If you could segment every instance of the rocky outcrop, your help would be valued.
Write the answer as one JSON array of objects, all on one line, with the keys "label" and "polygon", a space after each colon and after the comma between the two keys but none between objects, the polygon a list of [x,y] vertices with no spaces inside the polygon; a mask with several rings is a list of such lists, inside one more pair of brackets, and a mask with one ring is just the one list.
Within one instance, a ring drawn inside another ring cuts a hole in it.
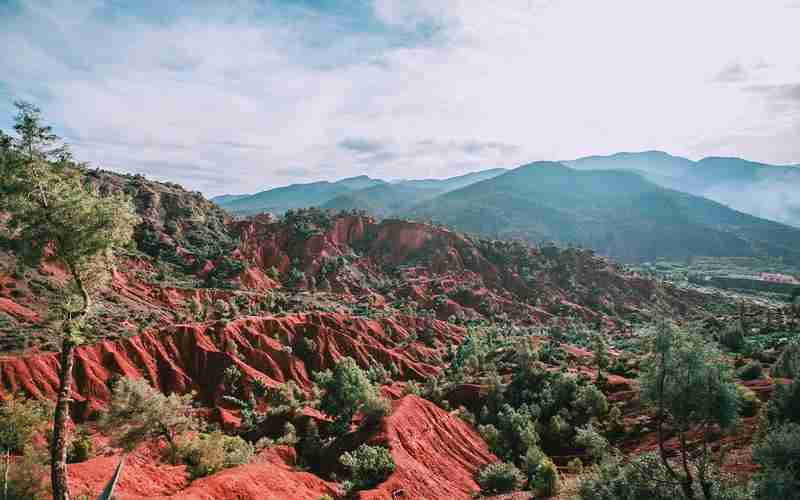
[{"label": "rocky outcrop", "polygon": [[[409,339],[424,329],[432,331],[436,342],[448,345],[461,342],[465,334],[464,329],[444,322],[404,316],[372,320],[331,313],[316,313],[285,316],[244,317],[235,321],[177,325],[117,341],[105,341],[77,348],[74,372],[73,397],[77,416],[88,417],[110,398],[109,382],[116,377],[144,378],[164,392],[196,392],[198,400],[211,407],[218,405],[224,392],[223,373],[229,366],[235,366],[250,379],[260,379],[270,386],[292,380],[302,388],[311,389],[310,371],[327,369],[344,356],[351,356],[364,368],[377,364],[393,370],[402,379],[424,380],[442,369],[441,353],[436,349]],[[21,392],[39,398],[54,398],[58,387],[58,358],[56,353],[36,353],[18,357],[0,357],[0,392],[7,394]],[[309,340],[313,342],[314,349],[306,353],[292,347]]]},{"label": "rocky outcrop", "polygon": [[384,420],[381,431],[369,441],[388,447],[396,464],[396,470],[388,479],[373,490],[361,492],[357,498],[364,500],[427,499],[469,500],[479,489],[473,478],[476,471],[484,465],[498,460],[473,428],[461,419],[450,414],[430,402],[409,394],[396,402],[392,415]]}]

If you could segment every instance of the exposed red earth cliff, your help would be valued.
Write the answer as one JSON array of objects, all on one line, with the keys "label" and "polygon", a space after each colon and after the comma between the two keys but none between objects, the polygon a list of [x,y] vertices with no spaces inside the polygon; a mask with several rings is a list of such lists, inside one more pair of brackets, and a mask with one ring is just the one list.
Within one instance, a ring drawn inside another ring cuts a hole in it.
[{"label": "exposed red earth cliff", "polygon": [[[481,466],[496,460],[473,429],[460,419],[416,396],[409,395],[395,402],[393,413],[384,420],[379,430],[367,438],[369,443],[387,446],[396,462],[396,471],[376,489],[358,493],[361,499],[469,499],[478,488],[473,479],[474,472]],[[265,450],[249,464],[226,470],[212,476],[188,482],[184,465],[170,466],[156,463],[158,450],[142,446],[128,456],[115,496],[121,500],[142,500],[148,498],[171,498],[187,500],[234,498],[244,500],[290,500],[299,499],[318,500],[323,494],[338,495],[339,491],[336,485],[307,472],[298,471],[294,466],[296,459],[292,448],[280,447]],[[73,490],[77,493],[99,491],[118,463],[119,453],[112,453],[71,466]]]},{"label": "exposed red earth cliff", "polygon": [[453,500],[470,499],[479,489],[473,478],[475,472],[482,466],[497,460],[474,430],[461,419],[450,414],[427,401],[413,395],[409,395],[396,402],[392,415],[383,422],[380,432],[370,439],[370,443],[388,446],[396,464],[396,471],[375,490],[361,492],[358,497],[363,500],[426,499],[448,498]]},{"label": "exposed red earth cliff", "polygon": [[[248,464],[225,470],[217,474],[190,482],[185,465],[166,465],[158,456],[158,450],[150,447],[141,446],[125,457],[125,464],[115,492],[115,498],[122,500],[171,499],[194,500],[234,499],[247,500],[267,499],[274,500],[317,500],[324,494],[336,495],[339,491],[336,485],[307,472],[298,471],[295,466],[295,457],[292,448],[278,447],[263,451]],[[122,455],[117,452],[110,452],[106,455],[94,458],[82,463],[71,465],[71,489],[76,494],[85,494],[93,498],[104,486],[113,473]]]},{"label": "exposed red earth cliff", "polygon": [[[311,388],[308,370],[326,370],[343,356],[353,357],[364,369],[376,362],[388,367],[394,365],[402,378],[423,380],[442,369],[441,352],[418,341],[399,347],[415,331],[424,327],[434,332],[439,343],[458,343],[465,333],[463,328],[440,321],[401,316],[377,320],[350,317],[329,313],[314,313],[277,317],[245,317],[230,322],[178,325],[117,341],[104,341],[77,348],[74,373],[73,398],[79,416],[88,417],[110,398],[109,381],[114,377],[143,377],[164,392],[197,392],[198,399],[208,406],[218,406],[223,390],[223,371],[234,364],[249,378],[260,378],[269,386],[292,380],[305,389]],[[5,394],[20,392],[39,398],[54,398],[58,385],[58,361],[56,353],[37,353],[20,356],[0,357],[0,390]],[[318,348],[304,360],[293,354],[291,348],[302,336],[314,339]]]}]

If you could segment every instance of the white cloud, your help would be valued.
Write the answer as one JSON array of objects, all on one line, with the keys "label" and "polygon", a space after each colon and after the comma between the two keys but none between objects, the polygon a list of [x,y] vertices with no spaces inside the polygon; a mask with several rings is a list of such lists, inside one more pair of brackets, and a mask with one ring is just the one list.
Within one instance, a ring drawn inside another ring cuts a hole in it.
[{"label": "white cloud", "polygon": [[[232,8],[193,5],[161,19],[121,12],[111,17],[109,3],[96,9],[28,2],[25,11],[0,22],[0,44],[14,49],[0,52],[0,82],[11,94],[39,101],[47,114],[75,144],[79,157],[105,166],[178,181],[209,193],[253,191],[285,183],[368,173],[389,178],[451,175],[481,168],[511,166],[534,159],[559,159],[624,150],[662,149],[695,157],[725,152],[764,162],[800,163],[800,142],[789,141],[800,119],[796,106],[778,116],[768,95],[746,90],[751,86],[776,87],[800,82],[794,49],[799,43],[800,9],[787,9],[784,2],[677,1],[601,2],[522,0],[487,3],[464,0],[375,0],[371,19],[352,20],[342,11],[260,9],[243,2]],[[747,70],[723,81],[715,77],[741,60]],[[342,147],[374,144],[381,148]]]}]

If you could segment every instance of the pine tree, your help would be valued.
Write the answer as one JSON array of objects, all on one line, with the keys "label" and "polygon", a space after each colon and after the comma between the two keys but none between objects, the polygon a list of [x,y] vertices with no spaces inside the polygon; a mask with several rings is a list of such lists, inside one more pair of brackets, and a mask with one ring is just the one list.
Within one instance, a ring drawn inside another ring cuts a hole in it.
[{"label": "pine tree", "polygon": [[59,383],[51,448],[51,476],[54,499],[68,500],[66,457],[69,401],[75,347],[84,342],[82,331],[86,321],[91,314],[93,293],[108,274],[112,249],[130,242],[136,219],[130,201],[120,196],[100,197],[82,182],[82,167],[72,162],[69,150],[52,131],[51,127],[42,124],[40,110],[29,103],[16,102],[15,137],[0,133],[0,209],[10,214],[6,227],[9,237],[16,242],[22,257],[28,264],[37,265],[45,259],[57,262],[64,267],[70,279],[64,289],[65,298],[61,306],[61,343]]}]

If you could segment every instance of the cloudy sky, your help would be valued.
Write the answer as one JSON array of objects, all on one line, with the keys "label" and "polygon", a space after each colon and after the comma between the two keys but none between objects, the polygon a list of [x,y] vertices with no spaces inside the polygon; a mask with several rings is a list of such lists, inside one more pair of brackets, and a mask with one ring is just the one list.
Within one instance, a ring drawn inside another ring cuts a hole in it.
[{"label": "cloudy sky", "polygon": [[562,0],[301,0],[220,2],[0,1],[0,129],[10,126],[14,98],[36,102],[60,134],[68,139],[79,158],[103,167],[177,182],[210,195],[255,191],[284,184],[364,174],[386,178],[443,177],[491,167],[509,167],[537,159],[569,159],[586,155],[655,149],[695,158],[712,155],[738,156],[771,163],[800,164],[800,0]]}]

